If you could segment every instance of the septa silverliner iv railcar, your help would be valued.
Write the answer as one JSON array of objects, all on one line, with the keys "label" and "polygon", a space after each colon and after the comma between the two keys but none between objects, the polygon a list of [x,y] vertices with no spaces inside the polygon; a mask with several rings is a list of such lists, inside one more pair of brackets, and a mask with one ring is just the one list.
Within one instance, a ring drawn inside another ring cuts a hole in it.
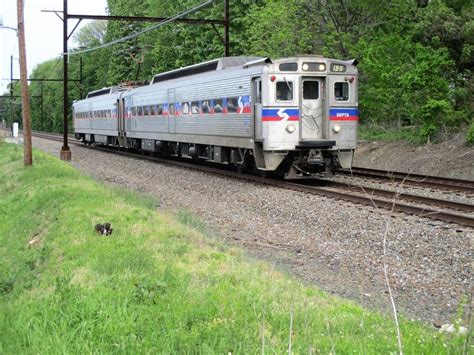
[{"label": "septa silverliner iv railcar", "polygon": [[290,179],[326,175],[339,168],[351,168],[356,141],[358,118],[358,74],[355,60],[345,61],[330,59],[319,56],[306,55],[290,58],[278,59],[247,57],[226,57],[158,74],[146,85],[138,87],[122,86],[106,88],[89,93],[85,99],[74,102],[73,109],[75,136],[88,144],[101,144],[193,158],[234,165],[241,169],[253,169],[263,172],[272,172]]}]

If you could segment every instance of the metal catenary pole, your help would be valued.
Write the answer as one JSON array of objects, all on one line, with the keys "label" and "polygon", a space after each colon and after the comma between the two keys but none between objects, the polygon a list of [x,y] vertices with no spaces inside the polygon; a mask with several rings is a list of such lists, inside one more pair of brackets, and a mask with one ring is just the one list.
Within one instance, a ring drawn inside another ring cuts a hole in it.
[{"label": "metal catenary pole", "polygon": [[[68,35],[68,30],[67,23],[68,19],[78,19],[79,21],[73,29],[72,32],[76,29],[80,21],[84,19],[107,20],[143,21],[150,22],[159,22],[168,20],[170,18],[162,18],[154,17],[154,18],[139,16],[113,16],[69,14],[67,10],[67,0],[63,0],[63,15],[62,19],[63,23],[63,122],[63,131],[64,129],[63,144],[60,154],[61,159],[67,161],[71,160],[71,153],[68,144],[68,85],[68,49],[67,42],[72,33]],[[224,0],[224,20],[195,19],[179,18],[174,21],[184,23],[195,25],[209,24],[214,25],[218,24],[224,25],[224,56],[230,56],[230,41],[229,37],[230,27],[230,11],[229,0]],[[55,12],[57,15],[57,11],[42,10],[45,12]],[[81,71],[81,80],[82,78],[82,70]]]},{"label": "metal catenary pole", "polygon": [[67,56],[68,48],[67,44],[68,36],[68,30],[67,26],[68,20],[67,4],[67,0],[64,0],[63,3],[63,145],[60,152],[60,156],[61,160],[67,161],[71,161],[71,153],[70,149],[68,145],[68,54]]},{"label": "metal catenary pole", "polygon": [[224,56],[226,57],[230,56],[230,40],[229,36],[230,26],[230,11],[229,0],[225,0],[224,5]]}]

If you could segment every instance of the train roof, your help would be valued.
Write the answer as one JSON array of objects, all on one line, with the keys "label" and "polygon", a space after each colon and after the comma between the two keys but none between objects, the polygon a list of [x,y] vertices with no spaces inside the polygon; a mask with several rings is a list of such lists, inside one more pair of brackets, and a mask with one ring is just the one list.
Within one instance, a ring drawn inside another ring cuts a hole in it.
[{"label": "train roof", "polygon": [[118,91],[118,87],[116,86],[110,86],[112,87],[107,87],[90,92],[87,94],[86,98],[90,98],[98,96],[110,94],[115,92]]},{"label": "train roof", "polygon": [[238,56],[240,57],[224,57],[217,59],[204,62],[169,71],[155,75],[151,81],[150,85],[165,81],[182,77],[214,71],[221,70],[229,68],[237,67],[241,67],[250,62],[264,60],[266,58],[254,57]]}]

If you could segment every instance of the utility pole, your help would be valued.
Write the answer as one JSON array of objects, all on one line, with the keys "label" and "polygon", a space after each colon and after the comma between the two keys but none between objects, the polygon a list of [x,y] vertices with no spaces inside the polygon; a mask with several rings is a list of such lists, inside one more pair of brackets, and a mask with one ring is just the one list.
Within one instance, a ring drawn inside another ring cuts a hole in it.
[{"label": "utility pole", "polygon": [[24,145],[24,166],[32,166],[32,150],[31,127],[28,89],[27,70],[24,23],[24,5],[23,0],[17,0],[18,41],[19,41],[20,70],[22,105],[23,131]]}]

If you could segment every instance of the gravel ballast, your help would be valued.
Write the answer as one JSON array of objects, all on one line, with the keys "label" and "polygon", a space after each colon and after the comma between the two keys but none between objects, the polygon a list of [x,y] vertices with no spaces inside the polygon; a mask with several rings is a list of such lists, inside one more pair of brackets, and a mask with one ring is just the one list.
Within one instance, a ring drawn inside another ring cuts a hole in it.
[{"label": "gravel ballast", "polygon": [[[333,294],[349,298],[365,306],[391,313],[387,289],[384,279],[384,260],[388,267],[388,274],[398,311],[410,318],[419,319],[438,325],[453,322],[461,298],[471,294],[472,274],[472,253],[473,229],[401,214],[390,215],[388,211],[278,188],[130,158],[72,145],[72,164],[84,173],[104,182],[154,196],[160,201],[160,209],[173,212],[181,210],[189,211],[201,217],[211,235],[245,248],[249,255],[269,261],[299,278]],[[61,143],[34,138],[34,146],[58,157]],[[386,239],[386,256],[383,252],[384,235]]]}]

